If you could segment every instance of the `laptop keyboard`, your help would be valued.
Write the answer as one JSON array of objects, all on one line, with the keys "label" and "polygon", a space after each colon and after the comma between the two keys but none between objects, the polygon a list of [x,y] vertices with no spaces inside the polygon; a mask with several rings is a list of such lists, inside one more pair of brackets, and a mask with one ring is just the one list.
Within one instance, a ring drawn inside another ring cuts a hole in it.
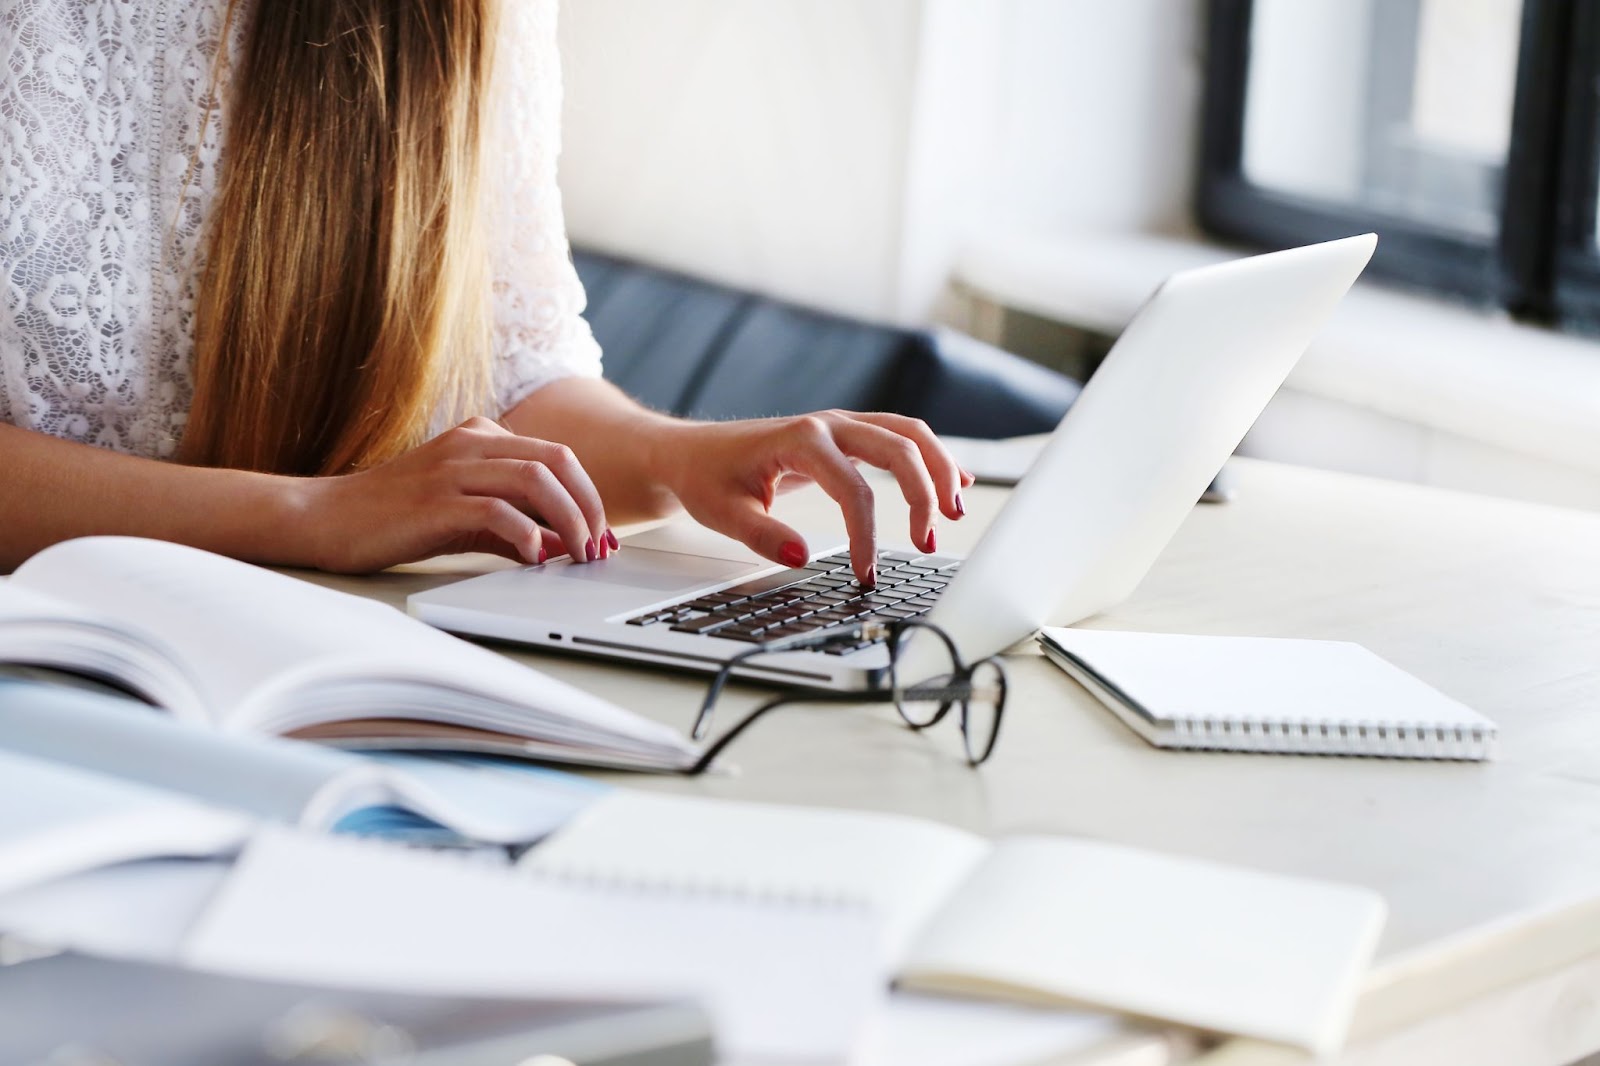
[{"label": "laptop keyboard", "polygon": [[[753,643],[770,641],[830,627],[873,620],[888,622],[918,617],[930,609],[959,566],[959,560],[884,550],[877,555],[877,586],[869,589],[859,584],[852,574],[849,553],[841,553],[814,561],[803,568],[787,570],[627,619],[627,624],[641,627],[663,625],[674,631]],[[871,640],[852,645],[832,646],[822,650],[839,656],[877,643]]]}]

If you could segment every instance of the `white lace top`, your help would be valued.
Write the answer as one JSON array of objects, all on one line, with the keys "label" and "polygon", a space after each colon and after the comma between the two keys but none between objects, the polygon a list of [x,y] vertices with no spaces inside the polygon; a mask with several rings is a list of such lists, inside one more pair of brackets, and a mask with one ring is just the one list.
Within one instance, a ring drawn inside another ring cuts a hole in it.
[{"label": "white lace top", "polygon": [[[193,312],[203,235],[225,159],[225,113],[201,121],[228,0],[0,0],[0,348],[0,421],[141,456],[169,457],[179,442],[190,403]],[[487,158],[495,172],[495,328],[497,343],[496,416],[554,377],[599,374],[599,350],[581,316],[584,294],[570,262],[556,178],[560,85],[555,26],[557,0],[509,0],[497,53],[496,115]],[[241,11],[227,47],[236,56],[248,11]],[[220,96],[224,112],[228,95],[224,73]]]}]

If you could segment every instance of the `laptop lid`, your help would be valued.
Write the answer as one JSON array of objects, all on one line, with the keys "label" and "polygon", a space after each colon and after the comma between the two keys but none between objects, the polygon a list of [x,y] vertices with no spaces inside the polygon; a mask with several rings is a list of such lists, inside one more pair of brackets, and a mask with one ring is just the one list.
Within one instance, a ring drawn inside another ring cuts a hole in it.
[{"label": "laptop lid", "polygon": [[[947,631],[968,659],[996,653],[1048,623],[1073,623],[1117,603],[1132,592],[1371,258],[1377,236],[1370,234],[1178,272],[1161,285],[1129,324],[927,618]],[[915,662],[906,662],[907,677],[916,674]]]}]

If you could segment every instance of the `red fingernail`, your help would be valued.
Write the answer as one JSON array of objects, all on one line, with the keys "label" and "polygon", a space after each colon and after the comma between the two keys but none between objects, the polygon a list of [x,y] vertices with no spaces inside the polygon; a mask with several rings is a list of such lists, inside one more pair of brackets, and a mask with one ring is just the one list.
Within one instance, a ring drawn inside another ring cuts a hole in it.
[{"label": "red fingernail", "polygon": [[614,551],[619,550],[620,544],[618,539],[613,531],[608,528],[605,533],[605,539],[611,550]]},{"label": "red fingernail", "polygon": [[876,565],[869,569],[866,579],[864,583],[866,587],[875,587],[877,583]]},{"label": "red fingernail", "polygon": [[537,564],[541,565],[545,564],[548,558],[548,551],[543,546],[538,550],[537,559]]},{"label": "red fingernail", "polygon": [[779,554],[782,562],[791,567],[803,567],[810,560],[805,547],[798,542],[786,542],[781,546]]},{"label": "red fingernail", "polygon": [[934,528],[930,527],[926,536],[925,541],[926,546],[925,549],[930,554],[936,551],[936,532]]},{"label": "red fingernail", "polygon": [[954,507],[958,517],[964,517],[966,511],[963,499],[959,491],[954,498]]},{"label": "red fingernail", "polygon": [[586,561],[591,562],[596,561],[598,555],[595,541],[591,536],[586,543]]}]

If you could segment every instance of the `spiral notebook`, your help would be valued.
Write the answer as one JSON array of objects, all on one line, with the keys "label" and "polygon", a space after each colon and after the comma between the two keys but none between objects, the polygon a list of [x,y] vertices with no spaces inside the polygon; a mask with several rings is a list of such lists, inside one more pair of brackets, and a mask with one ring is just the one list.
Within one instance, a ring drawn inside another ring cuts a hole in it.
[{"label": "spiral notebook", "polygon": [[1334,754],[1421,759],[1484,760],[1492,757],[1499,735],[1494,722],[1355,643],[1313,640],[1139,633],[1046,627],[1038,637],[1045,654],[1150,743],[1160,747],[1293,754]]}]

